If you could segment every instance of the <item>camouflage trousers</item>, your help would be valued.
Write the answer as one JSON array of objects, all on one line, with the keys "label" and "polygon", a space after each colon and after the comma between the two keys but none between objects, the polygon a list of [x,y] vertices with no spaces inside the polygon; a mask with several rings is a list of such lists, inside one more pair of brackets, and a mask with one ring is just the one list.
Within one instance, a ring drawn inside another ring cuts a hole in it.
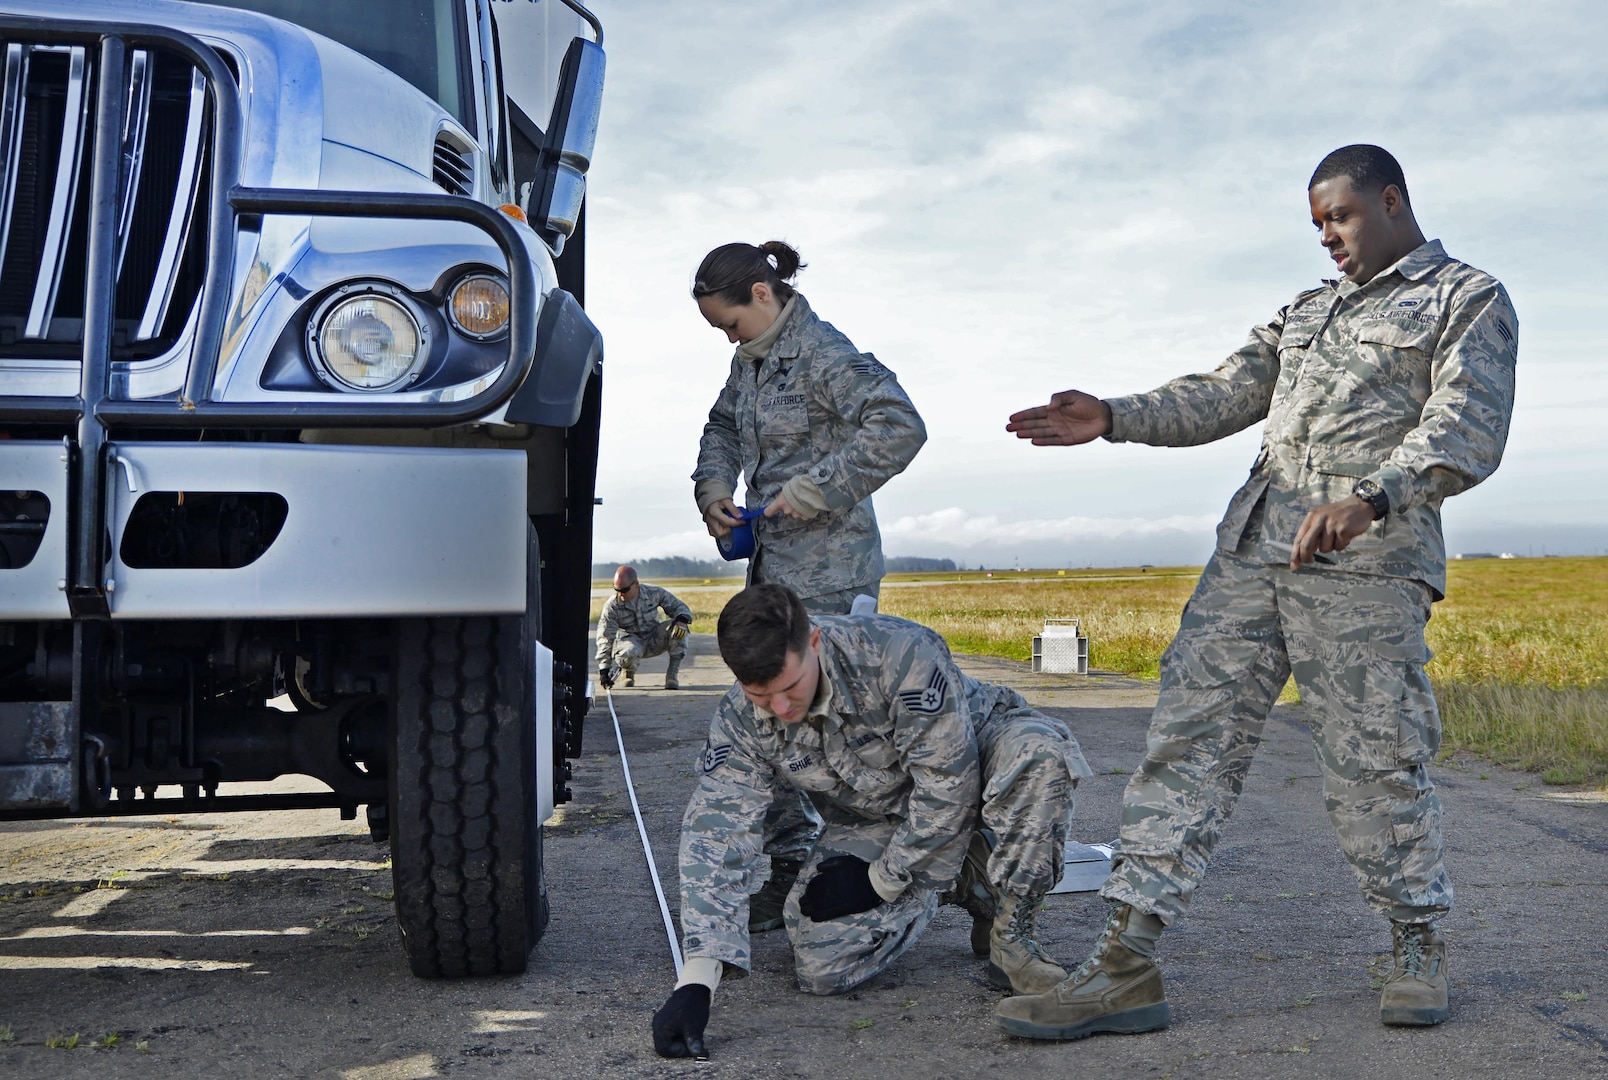
[{"label": "camouflage trousers", "polygon": [[982,786],[979,824],[993,842],[986,873],[990,884],[1000,892],[1019,897],[1041,896],[1054,886],[1062,874],[1065,845],[1073,812],[1076,782],[1089,772],[1075,740],[1065,725],[1032,709],[1016,695],[1014,705],[997,707],[976,728]]},{"label": "camouflage trousers", "polygon": [[1431,604],[1428,587],[1415,581],[1334,571],[1310,564],[1296,572],[1219,552],[1208,565],[1183,614],[1178,634],[1163,657],[1161,690],[1149,730],[1145,757],[1125,789],[1118,860],[1101,894],[1172,921],[1183,915],[1241,791],[1270,710],[1290,674],[1294,675],[1313,736],[1328,814],[1368,904],[1397,922],[1426,922],[1444,916],[1452,907],[1453,889],[1442,862],[1441,807],[1426,768],[1440,744],[1440,718],[1423,666],[1430,656],[1423,638]]},{"label": "camouflage trousers", "polygon": [[[1081,756],[1064,725],[1023,705],[1018,708],[997,708],[978,728],[978,743],[983,786],[980,819],[996,838],[987,873],[995,888],[1016,895],[1042,895],[1059,880]],[[804,917],[798,909],[803,892],[822,859],[849,854],[871,863],[880,857],[898,829],[898,820],[874,820],[829,816],[807,864],[784,905],[784,923],[794,952],[795,968],[801,989],[820,996],[843,993],[882,972],[917,941],[939,909],[941,883],[913,884],[896,900],[858,914],[816,923]],[[961,851],[970,840],[969,834],[956,841]]]},{"label": "camouflage trousers", "polygon": [[[880,590],[880,577],[861,584],[811,596],[799,596],[810,615],[849,615],[854,597],[863,594],[878,598]],[[746,584],[751,585],[769,582],[785,585],[797,593],[806,582],[808,575],[789,573],[786,569],[780,574],[771,572],[766,563],[767,548],[762,544],[749,563]],[[820,560],[822,566],[831,565],[835,555],[839,566],[851,566],[857,562],[857,552],[832,551],[832,545],[823,543],[823,551]],[[844,573],[831,575],[838,581],[843,581]]]},{"label": "camouflage trousers", "polygon": [[624,671],[634,672],[640,660],[667,653],[671,659],[680,659],[686,654],[686,638],[676,639],[670,635],[673,619],[658,622],[647,634],[638,634],[621,631],[616,634],[610,650],[611,663]]}]

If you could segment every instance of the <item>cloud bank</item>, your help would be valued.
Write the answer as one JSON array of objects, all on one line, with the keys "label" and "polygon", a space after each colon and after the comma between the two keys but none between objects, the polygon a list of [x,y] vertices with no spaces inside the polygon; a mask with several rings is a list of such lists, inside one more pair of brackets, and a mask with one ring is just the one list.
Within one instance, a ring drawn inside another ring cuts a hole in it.
[{"label": "cloud bank", "polygon": [[[1003,7],[958,1],[773,5],[597,0],[609,31],[609,86],[590,190],[588,307],[608,341],[598,550],[701,543],[689,482],[704,417],[728,371],[730,347],[699,318],[686,292],[699,258],[719,242],[791,240],[810,264],[799,281],[817,311],[897,372],[924,416],[932,439],[911,468],[876,496],[890,546],[919,542],[890,525],[958,509],[967,523],[1214,519],[1255,454],[1256,429],[1213,447],[1178,452],[1104,445],[1063,452],[1022,447],[1001,431],[1008,413],[1072,385],[1106,396],[1148,389],[1173,376],[1209,369],[1290,298],[1331,271],[1308,220],[1303,188],[1318,159],[1344,142],[1380,142],[1401,158],[1424,231],[1508,284],[1521,319],[1518,405],[1505,465],[1488,483],[1447,503],[1448,526],[1531,529],[1608,527],[1608,465],[1597,420],[1608,391],[1602,344],[1597,201],[1608,182],[1608,66],[1600,61],[1608,8],[1585,0],[1531,3],[1429,1],[1413,6],[1409,32],[1379,33],[1403,20],[1400,4],[1365,0],[1335,10],[1296,4],[1166,0],[1139,6],[1032,0]],[[1167,532],[1111,538],[1088,524],[1085,549],[1122,559],[1126,539],[1160,544]]]}]

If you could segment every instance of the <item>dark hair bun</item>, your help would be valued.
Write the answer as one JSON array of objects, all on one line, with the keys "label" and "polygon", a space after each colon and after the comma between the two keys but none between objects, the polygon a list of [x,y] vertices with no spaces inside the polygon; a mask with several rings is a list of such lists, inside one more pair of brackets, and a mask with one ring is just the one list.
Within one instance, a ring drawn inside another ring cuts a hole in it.
[{"label": "dark hair bun", "polygon": [[795,249],[783,241],[772,240],[758,246],[739,242],[722,245],[706,255],[695,275],[691,291],[695,298],[718,294],[726,304],[745,306],[751,302],[751,287],[760,282],[766,282],[784,304],[792,297],[794,290],[788,283],[804,265]]},{"label": "dark hair bun", "polygon": [[797,250],[781,240],[770,240],[759,245],[759,249],[773,265],[779,278],[784,281],[791,281],[800,269],[805,266]]}]

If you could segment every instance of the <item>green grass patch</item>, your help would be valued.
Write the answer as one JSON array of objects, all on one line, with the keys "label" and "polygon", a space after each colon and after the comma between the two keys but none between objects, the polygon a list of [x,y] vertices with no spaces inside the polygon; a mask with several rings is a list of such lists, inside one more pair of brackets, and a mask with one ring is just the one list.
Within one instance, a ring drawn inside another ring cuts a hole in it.
[{"label": "green grass patch", "polygon": [[[1506,766],[1540,773],[1542,782],[1559,786],[1598,783],[1608,776],[1608,557],[1451,561],[1446,599],[1436,604],[1426,633],[1434,657],[1428,668],[1442,710],[1445,754],[1469,753]],[[1176,632],[1181,611],[1199,577],[1198,567],[1046,571],[1003,571],[889,575],[881,592],[880,610],[925,624],[942,633],[954,651],[1026,661],[1046,618],[1078,618],[1091,640],[1091,668],[1146,679],[1158,677],[1160,656]],[[740,580],[661,581],[694,609],[696,632],[712,632],[723,604],[742,587]],[[1280,701],[1299,702],[1293,682],[1284,688]],[[593,600],[594,620],[603,601]]]},{"label": "green grass patch", "polygon": [[1452,751],[1467,751],[1506,766],[1542,773],[1543,783],[1554,785],[1581,785],[1608,772],[1608,690],[1495,683],[1439,683],[1436,688],[1445,730],[1445,746]]},{"label": "green grass patch", "polygon": [[[1198,568],[1068,571],[1065,577],[1001,571],[992,581],[973,573],[954,583],[907,587],[885,583],[881,595],[880,610],[925,624],[943,634],[953,650],[1025,661],[1031,659],[1031,638],[1042,630],[1046,618],[1079,618],[1082,631],[1091,638],[1091,668],[1147,678],[1157,678],[1160,655],[1176,632],[1179,615],[1199,576]],[[930,575],[953,580],[957,575]]]},{"label": "green grass patch", "polygon": [[1448,751],[1466,751],[1505,765],[1541,773],[1546,784],[1575,785],[1601,781],[1608,772],[1608,558],[1578,558],[1454,561],[1448,567],[1448,596],[1436,606],[1426,634],[1435,656],[1428,669],[1437,689]]}]

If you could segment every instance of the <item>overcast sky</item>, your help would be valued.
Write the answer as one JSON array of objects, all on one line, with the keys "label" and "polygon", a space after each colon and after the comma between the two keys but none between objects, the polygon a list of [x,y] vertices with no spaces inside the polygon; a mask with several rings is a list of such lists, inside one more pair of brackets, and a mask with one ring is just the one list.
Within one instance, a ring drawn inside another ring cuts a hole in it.
[{"label": "overcast sky", "polygon": [[1604,363],[1604,196],[1608,191],[1608,9],[1599,2],[1106,3],[818,2],[789,4],[596,0],[607,34],[608,86],[589,194],[588,307],[606,336],[605,412],[595,552],[598,560],[715,553],[690,497],[699,434],[729,368],[731,347],[701,319],[687,291],[700,257],[721,242],[787,239],[810,264],[797,281],[817,312],[894,370],[924,417],[931,437],[914,464],[875,496],[887,553],[955,558],[965,564],[1059,566],[1202,562],[1211,549],[1212,527],[1255,456],[1260,426],[1205,448],[1031,448],[1002,431],[1008,413],[1072,386],[1104,396],[1147,390],[1173,376],[1212,368],[1300,290],[1333,273],[1310,222],[1304,184],[1326,152],[1349,142],[1378,142],[1399,157],[1424,234],[1506,283],[1521,321],[1518,402],[1505,463],[1491,481],[1447,502],[1448,550],[1608,551],[1608,372]]}]

